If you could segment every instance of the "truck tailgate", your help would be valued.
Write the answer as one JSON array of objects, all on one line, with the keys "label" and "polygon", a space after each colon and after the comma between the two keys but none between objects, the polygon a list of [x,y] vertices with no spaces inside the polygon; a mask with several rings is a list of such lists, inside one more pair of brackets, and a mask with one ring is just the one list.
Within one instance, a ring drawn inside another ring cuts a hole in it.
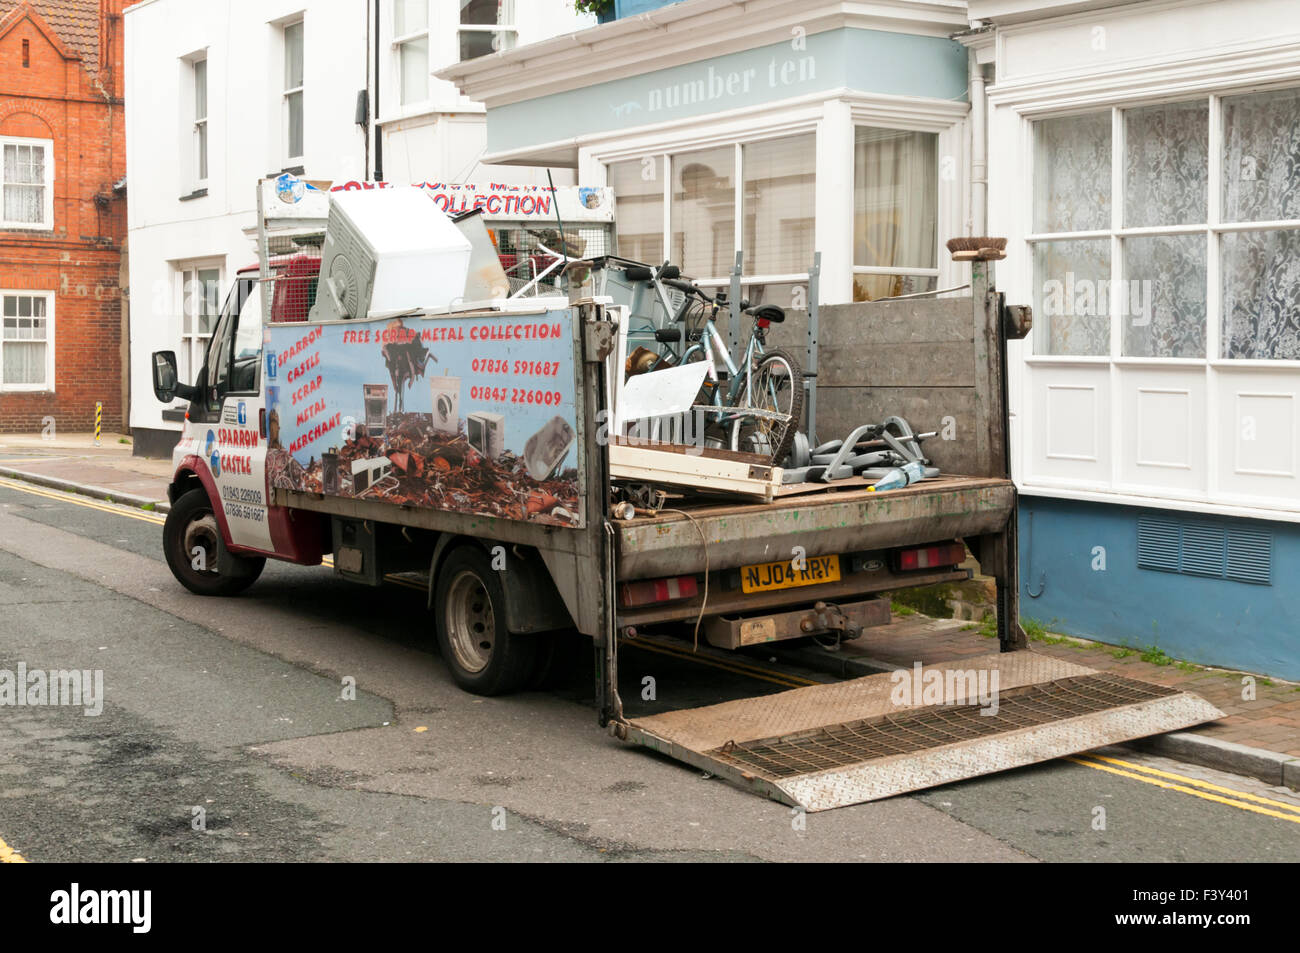
[{"label": "truck tailgate", "polygon": [[[1025,650],[915,668],[628,720],[617,726],[620,737],[656,750],[776,800],[816,811],[865,802],[1030,764],[1157,733],[1177,730],[1224,716],[1215,707],[1196,695],[1107,673]],[[981,675],[993,694],[977,699],[971,687]],[[942,701],[922,687],[942,683]]]},{"label": "truck tailgate", "polygon": [[703,571],[706,561],[713,570],[788,558],[796,545],[804,548],[808,555],[894,547],[1002,532],[1015,507],[1015,488],[1010,480],[945,475],[916,485],[881,493],[869,492],[862,483],[852,489],[830,488],[822,492],[780,498],[770,503],[692,504],[678,512],[668,511],[619,523],[619,579],[635,579]]}]

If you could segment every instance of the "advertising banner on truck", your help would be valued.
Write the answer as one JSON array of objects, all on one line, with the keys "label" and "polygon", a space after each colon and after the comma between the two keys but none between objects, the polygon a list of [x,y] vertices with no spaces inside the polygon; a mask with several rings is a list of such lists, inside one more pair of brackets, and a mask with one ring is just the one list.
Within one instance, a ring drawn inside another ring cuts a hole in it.
[{"label": "advertising banner on truck", "polygon": [[[488,221],[539,221],[549,226],[555,223],[558,216],[566,224],[613,222],[614,218],[614,197],[612,188],[579,186],[558,187],[553,190],[548,186],[532,184],[425,182],[411,184],[429,192],[440,209],[451,216],[480,209]],[[331,192],[392,187],[390,183],[381,183],[350,181],[330,186]]]},{"label": "advertising banner on truck", "polygon": [[[483,182],[451,183],[425,181],[411,184],[429,193],[441,211],[452,216],[479,209],[489,222],[536,222],[545,227],[554,227],[558,217],[567,225],[610,224],[615,219],[614,192],[610,187],[569,186],[552,189],[548,186]],[[310,181],[288,174],[260,181],[264,214],[269,221],[282,223],[322,221],[328,216],[328,195],[332,193],[392,188],[394,183],[351,181],[335,184],[322,181]]]},{"label": "advertising banner on truck", "polygon": [[578,468],[574,313],[567,308],[526,313],[503,312],[270,325],[264,355],[268,418],[267,480],[270,487],[571,527],[582,526]]}]

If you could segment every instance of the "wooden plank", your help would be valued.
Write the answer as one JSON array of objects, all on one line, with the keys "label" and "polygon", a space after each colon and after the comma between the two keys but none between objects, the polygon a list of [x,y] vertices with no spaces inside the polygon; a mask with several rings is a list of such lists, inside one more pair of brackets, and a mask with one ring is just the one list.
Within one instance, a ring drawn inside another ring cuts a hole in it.
[{"label": "wooden plank", "polygon": [[781,467],[757,466],[748,462],[624,445],[610,445],[609,449],[610,475],[613,479],[633,480],[688,488],[710,494],[734,494],[770,502],[782,484],[782,471]]},{"label": "wooden plank", "polygon": [[870,347],[891,344],[916,343],[970,342],[974,336],[971,318],[972,299],[968,296],[954,298],[891,300],[825,306],[821,309],[820,340],[823,347]]},{"label": "wooden plank", "polygon": [[960,342],[891,343],[845,347],[827,344],[821,348],[819,382],[824,386],[895,387],[975,387],[974,351],[970,341]]}]

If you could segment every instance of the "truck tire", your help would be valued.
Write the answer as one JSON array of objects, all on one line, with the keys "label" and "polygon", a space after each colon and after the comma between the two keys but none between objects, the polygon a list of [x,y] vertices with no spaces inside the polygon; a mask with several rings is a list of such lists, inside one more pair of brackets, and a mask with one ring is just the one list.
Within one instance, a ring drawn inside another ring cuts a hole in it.
[{"label": "truck tire", "polygon": [[460,545],[448,553],[438,570],[435,605],[437,638],[440,651],[457,685],[470,693],[488,696],[508,694],[524,686],[534,673],[538,658],[538,639],[532,634],[511,634],[506,627],[504,590],[485,553],[476,544]]},{"label": "truck tire", "polygon": [[181,495],[170,509],[164,525],[163,534],[166,561],[176,579],[191,592],[206,596],[228,596],[237,594],[248,588],[260,576],[266,561],[264,557],[243,557],[230,553],[225,547],[212,505],[204,488],[195,488]]}]

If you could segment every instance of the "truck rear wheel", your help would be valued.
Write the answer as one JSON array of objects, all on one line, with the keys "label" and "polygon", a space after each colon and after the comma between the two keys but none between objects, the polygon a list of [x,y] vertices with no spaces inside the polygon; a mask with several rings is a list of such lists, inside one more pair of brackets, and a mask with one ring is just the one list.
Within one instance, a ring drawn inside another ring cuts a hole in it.
[{"label": "truck rear wheel", "polygon": [[260,576],[265,564],[265,557],[243,557],[230,553],[225,547],[212,505],[205,490],[197,487],[181,495],[170,509],[164,525],[164,551],[169,568],[180,583],[194,593],[207,596],[225,596],[234,595],[248,588]]},{"label": "truck rear wheel", "polygon": [[449,553],[438,570],[436,593],[436,626],[439,649],[457,685],[468,692],[487,696],[507,694],[521,688],[533,674],[537,661],[537,639],[530,635],[511,634],[506,627],[504,590],[485,553],[475,545],[462,545]]}]

